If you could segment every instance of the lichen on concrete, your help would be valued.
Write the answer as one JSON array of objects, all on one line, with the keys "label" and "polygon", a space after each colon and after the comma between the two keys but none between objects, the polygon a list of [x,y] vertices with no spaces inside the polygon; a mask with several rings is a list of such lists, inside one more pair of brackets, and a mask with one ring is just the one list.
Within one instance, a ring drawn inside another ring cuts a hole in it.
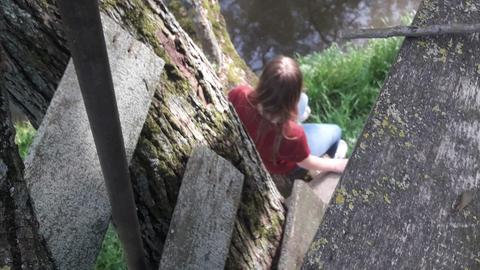
[{"label": "lichen on concrete", "polygon": [[[462,268],[477,269],[480,265],[476,260],[480,251],[473,239],[477,239],[480,226],[478,215],[480,204],[474,200],[463,211],[451,211],[462,192],[473,189],[479,190],[477,166],[480,155],[478,134],[480,130],[478,120],[480,101],[477,97],[480,80],[478,69],[480,50],[474,35],[441,36],[406,40],[397,59],[403,60],[394,64],[360,139],[337,191],[335,203],[326,211],[325,219],[307,256],[303,269],[361,269]],[[479,2],[469,1],[476,8],[468,7],[466,2],[426,0],[422,4],[413,25],[442,24],[451,22],[474,23],[480,16]]]}]

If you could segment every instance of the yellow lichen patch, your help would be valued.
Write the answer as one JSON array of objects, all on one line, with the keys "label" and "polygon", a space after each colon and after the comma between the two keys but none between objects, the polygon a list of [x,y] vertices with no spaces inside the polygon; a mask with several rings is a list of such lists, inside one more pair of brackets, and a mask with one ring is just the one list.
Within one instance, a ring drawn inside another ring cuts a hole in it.
[{"label": "yellow lichen patch", "polygon": [[369,202],[369,197],[372,195],[374,195],[374,193],[368,189],[366,189],[365,192],[366,193],[361,195],[363,199],[363,202]]},{"label": "yellow lichen patch", "polygon": [[328,240],[324,238],[320,238],[318,241],[318,242],[320,245],[324,245],[328,244]]},{"label": "yellow lichen patch", "polygon": [[321,238],[317,240],[312,242],[311,246],[311,250],[317,250],[321,248],[321,247],[326,245],[327,243],[328,245],[328,240],[322,237],[323,238]]},{"label": "yellow lichen patch", "polygon": [[426,48],[428,45],[426,41],[419,41],[418,44],[420,47]]},{"label": "yellow lichen patch", "polygon": [[446,62],[447,58],[448,51],[444,48],[440,48],[439,52],[440,56],[439,60],[444,63]]},{"label": "yellow lichen patch", "polygon": [[391,201],[388,195],[389,194],[384,194],[383,199],[384,197],[384,201],[388,204],[391,204]]},{"label": "yellow lichen patch", "polygon": [[413,147],[413,144],[409,142],[405,142],[404,146],[405,145],[408,149],[409,148]]},{"label": "yellow lichen patch", "polygon": [[381,124],[383,128],[387,128],[385,127],[389,126],[389,123],[387,118],[385,117],[382,122],[382,124]]},{"label": "yellow lichen patch", "polygon": [[403,130],[408,128],[405,122],[401,117],[401,112],[396,109],[393,107],[389,108],[387,113],[388,115],[383,117],[382,122],[378,121],[378,125],[382,126],[380,127],[382,128],[378,129],[378,133],[380,136],[384,134],[385,130],[389,135],[393,137],[399,137],[404,138],[406,135],[406,131]]},{"label": "yellow lichen patch", "polygon": [[353,203],[350,202],[348,205],[349,210],[353,210],[354,206]]},{"label": "yellow lichen patch", "polygon": [[395,184],[397,188],[404,191],[408,189],[410,185],[408,182],[405,182],[395,181]]},{"label": "yellow lichen patch", "polygon": [[363,150],[365,150],[367,147],[365,143],[363,142],[361,142],[359,147]]},{"label": "yellow lichen patch", "polygon": [[445,63],[447,59],[448,51],[446,48],[442,48],[437,45],[439,44],[433,43],[427,47],[424,56],[423,54],[423,59],[428,60],[429,58],[435,61],[439,61],[443,63]]},{"label": "yellow lichen patch", "polygon": [[461,55],[462,53],[463,55],[463,43],[458,43],[456,46],[455,50],[457,54]]},{"label": "yellow lichen patch", "polygon": [[343,194],[339,193],[337,193],[335,200],[336,204],[339,205],[343,205],[345,201],[345,198]]},{"label": "yellow lichen patch", "polygon": [[8,266],[2,266],[4,267],[0,267],[0,270],[10,270],[12,269]]}]

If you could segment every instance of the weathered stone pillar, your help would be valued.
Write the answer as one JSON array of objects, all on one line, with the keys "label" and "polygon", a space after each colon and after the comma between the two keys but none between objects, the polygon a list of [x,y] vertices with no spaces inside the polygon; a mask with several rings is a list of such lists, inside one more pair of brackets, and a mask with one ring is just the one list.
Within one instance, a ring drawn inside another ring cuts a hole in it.
[{"label": "weathered stone pillar", "polygon": [[[448,35],[425,38],[406,39],[363,132],[344,175],[307,256],[303,269],[477,269],[480,265],[480,203],[478,195],[480,184],[480,59],[479,34],[466,35]],[[440,0],[424,0],[414,20],[414,25],[446,24],[451,23],[477,23],[480,16],[480,1]],[[464,192],[473,192],[473,199],[462,210],[454,210]]]}]

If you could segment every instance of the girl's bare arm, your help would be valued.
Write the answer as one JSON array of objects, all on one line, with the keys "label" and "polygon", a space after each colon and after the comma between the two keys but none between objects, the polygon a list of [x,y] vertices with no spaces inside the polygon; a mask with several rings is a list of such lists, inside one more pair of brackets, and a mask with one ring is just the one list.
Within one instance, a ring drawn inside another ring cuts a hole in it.
[{"label": "girl's bare arm", "polygon": [[305,169],[310,170],[314,170],[327,171],[341,173],[343,172],[345,168],[348,161],[348,159],[335,159],[323,158],[312,155],[309,155],[307,158],[296,164],[299,166]]}]

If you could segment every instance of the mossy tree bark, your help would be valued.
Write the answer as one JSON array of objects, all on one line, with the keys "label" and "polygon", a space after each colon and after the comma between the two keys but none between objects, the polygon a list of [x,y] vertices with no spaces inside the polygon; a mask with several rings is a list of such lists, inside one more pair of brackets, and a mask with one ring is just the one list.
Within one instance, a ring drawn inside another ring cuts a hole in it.
[{"label": "mossy tree bark", "polygon": [[53,269],[53,265],[42,239],[38,234],[38,224],[34,215],[30,199],[25,182],[23,178],[23,164],[20,158],[14,139],[15,132],[11,121],[10,120],[8,101],[6,93],[3,86],[5,82],[0,74],[0,136],[2,139],[0,145],[0,269]]},{"label": "mossy tree bark", "polygon": [[[254,77],[239,58],[229,40],[216,1],[207,1],[204,6],[209,12],[215,34],[219,40],[228,65],[216,71],[223,76],[217,76],[215,70],[189,36],[182,29],[164,4],[158,0],[104,0],[102,4],[102,11],[119,23],[128,31],[150,46],[166,63],[162,83],[158,86],[131,165],[131,171],[144,244],[153,268],[158,264],[185,167],[193,146],[201,144],[206,145],[231,162],[245,175],[242,199],[238,213],[227,264],[229,269],[267,269],[274,263],[281,237],[284,211],[281,199],[270,177],[265,171],[252,144],[225,98],[223,85],[253,81]],[[6,88],[26,113],[34,125],[38,126],[66,66],[69,55],[61,29],[61,22],[53,0],[0,0],[0,41],[6,52],[5,64],[8,68]]]},{"label": "mossy tree bark", "polygon": [[[219,78],[224,85],[229,87],[243,83],[255,84],[257,80],[256,76],[248,67],[238,54],[233,45],[228,34],[225,21],[220,11],[220,5],[217,0],[165,0],[168,7],[177,19],[182,28],[186,31],[196,44],[198,44],[207,55],[214,60],[214,65],[216,65],[217,74]],[[211,46],[215,48],[205,48]],[[219,51],[220,55],[215,51]]]}]

